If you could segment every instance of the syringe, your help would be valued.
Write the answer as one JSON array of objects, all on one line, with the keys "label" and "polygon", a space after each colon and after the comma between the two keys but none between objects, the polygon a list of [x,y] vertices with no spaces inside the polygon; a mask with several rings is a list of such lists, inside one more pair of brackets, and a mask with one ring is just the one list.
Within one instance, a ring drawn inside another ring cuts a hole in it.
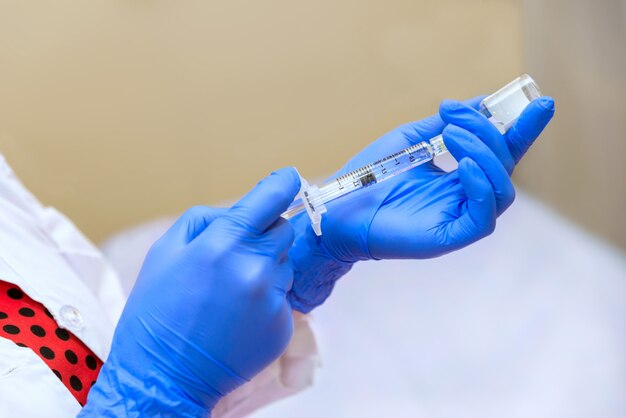
[{"label": "syringe", "polygon": [[[448,152],[442,137],[442,134],[427,141],[419,143],[373,162],[339,177],[325,182],[322,186],[310,185],[301,177],[302,187],[298,196],[285,212],[281,216],[288,219],[306,210],[310,218],[313,229],[318,236],[322,234],[321,229],[321,215],[327,211],[325,204],[341,198],[361,189],[377,184],[431,160],[436,156]],[[541,97],[539,87],[529,75],[524,74],[481,101],[478,111],[497,127],[501,133],[505,133],[513,124],[525,108],[532,100]]]}]

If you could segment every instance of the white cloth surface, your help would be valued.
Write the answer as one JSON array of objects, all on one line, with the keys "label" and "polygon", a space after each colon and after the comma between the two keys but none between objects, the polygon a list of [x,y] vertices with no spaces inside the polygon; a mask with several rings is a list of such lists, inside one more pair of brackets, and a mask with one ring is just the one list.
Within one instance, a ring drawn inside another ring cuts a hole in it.
[{"label": "white cloth surface", "polygon": [[624,255],[566,221],[523,193],[519,193],[516,202],[498,221],[496,232],[486,239],[461,251],[431,260],[365,262],[358,265],[340,281],[327,303],[313,312],[314,324],[322,365],[317,373],[314,387],[300,395],[274,404],[251,416],[255,418],[383,417],[474,418],[530,417],[535,418],[626,418],[626,260]]},{"label": "white cloth surface", "polygon": [[[52,314],[59,325],[71,331],[102,359],[107,358],[115,325],[123,307],[124,299],[119,280],[115,272],[102,257],[100,251],[84,237],[74,225],[56,210],[45,207],[31,194],[26,190],[0,155],[0,280],[16,284],[33,299],[43,304]],[[80,405],[44,362],[31,349],[20,347],[8,339],[0,338],[0,417],[73,417],[80,411]]]}]

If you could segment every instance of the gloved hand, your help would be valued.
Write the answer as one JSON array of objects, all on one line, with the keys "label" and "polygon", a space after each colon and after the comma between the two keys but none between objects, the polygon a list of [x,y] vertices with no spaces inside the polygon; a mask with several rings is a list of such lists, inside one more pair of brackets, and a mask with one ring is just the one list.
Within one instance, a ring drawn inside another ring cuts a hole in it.
[{"label": "gloved hand", "polygon": [[249,193],[230,209],[191,208],[151,248],[116,329],[110,354],[79,416],[206,416],[222,396],[244,383],[282,354],[292,335],[292,313],[285,295],[292,285],[293,273],[287,254],[293,240],[293,228],[279,216],[292,201],[301,186],[295,169],[282,169],[263,180]]},{"label": "gloved hand", "polygon": [[443,132],[444,141],[450,152],[459,162],[458,170],[446,173],[431,162],[418,167],[363,192],[357,192],[337,202],[330,202],[322,223],[323,236],[315,237],[310,229],[306,214],[300,215],[292,220],[297,237],[290,253],[295,269],[295,282],[289,298],[295,309],[306,313],[323,302],[330,293],[336,280],[357,260],[405,258],[431,258],[462,248],[488,235],[494,230],[496,219],[514,200],[515,192],[509,177],[514,167],[551,119],[555,110],[552,98],[544,97],[531,102],[511,129],[504,136],[483,116],[475,110],[483,97],[476,97],[465,104],[454,101],[443,101],[439,114],[420,121],[404,125],[380,138],[356,156],[335,175],[340,176],[384,156],[429,139]]}]

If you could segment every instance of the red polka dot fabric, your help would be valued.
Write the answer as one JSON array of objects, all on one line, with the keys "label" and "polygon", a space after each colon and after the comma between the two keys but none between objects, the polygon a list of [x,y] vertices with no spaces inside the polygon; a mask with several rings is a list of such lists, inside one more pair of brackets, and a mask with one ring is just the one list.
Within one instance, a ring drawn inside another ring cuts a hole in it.
[{"label": "red polka dot fabric", "polygon": [[48,310],[41,304],[31,299],[18,287],[0,280],[0,336],[12,341],[20,346],[29,348],[39,356],[67,388],[81,405],[85,404],[89,390],[95,382],[103,362],[81,341],[67,330],[60,328]]}]

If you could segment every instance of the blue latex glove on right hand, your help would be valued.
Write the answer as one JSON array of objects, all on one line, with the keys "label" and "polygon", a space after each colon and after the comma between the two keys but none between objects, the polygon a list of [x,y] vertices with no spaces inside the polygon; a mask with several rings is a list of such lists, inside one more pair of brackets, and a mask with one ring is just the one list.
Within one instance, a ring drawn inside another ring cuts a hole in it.
[{"label": "blue latex glove on right hand", "polygon": [[292,285],[293,273],[287,253],[293,242],[293,228],[279,215],[288,207],[300,188],[299,177],[294,169],[282,169],[263,180],[247,195],[230,209],[195,208],[187,212],[151,248],[117,326],[111,351],[80,415],[115,417],[138,416],[206,416],[222,396],[244,383],[282,354],[293,332],[292,313],[285,295]]},{"label": "blue latex glove on right hand", "polygon": [[415,168],[395,178],[330,204],[322,222],[323,235],[319,238],[312,235],[306,215],[300,215],[292,220],[297,236],[294,246],[290,253],[296,271],[294,286],[290,294],[290,300],[295,309],[307,312],[323,302],[330,293],[335,281],[358,260],[405,258],[431,258],[462,248],[488,235],[494,230],[496,219],[513,201],[515,192],[509,176],[515,165],[549,122],[554,112],[553,99],[545,97],[531,102],[513,127],[504,136],[483,116],[475,110],[483,97],[469,100],[467,105],[453,101],[442,102],[439,115],[405,125],[387,134],[360,153],[338,172],[339,176],[392,153],[429,139],[443,132],[444,141],[450,152],[459,162],[459,169],[447,174],[431,162]]}]

